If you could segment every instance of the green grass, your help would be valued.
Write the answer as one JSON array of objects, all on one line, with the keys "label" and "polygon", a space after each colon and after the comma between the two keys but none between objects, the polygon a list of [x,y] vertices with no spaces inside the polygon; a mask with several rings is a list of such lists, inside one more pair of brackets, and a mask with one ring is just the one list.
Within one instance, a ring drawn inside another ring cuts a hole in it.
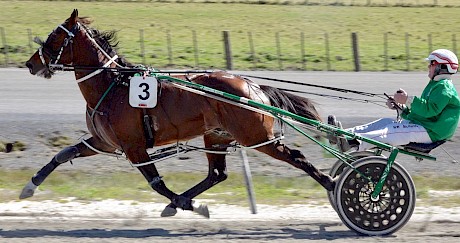
[{"label": "green grass", "polygon": [[[0,27],[4,28],[9,49],[16,53],[10,55],[10,63],[24,63],[37,46],[29,46],[28,29],[35,35],[44,37],[59,24],[69,17],[73,8],[78,8],[81,16],[89,16],[93,18],[95,27],[102,30],[119,30],[120,53],[126,56],[132,63],[141,63],[139,30],[143,29],[144,33],[146,54],[145,59],[146,64],[158,68],[194,68],[195,64],[192,31],[196,31],[198,46],[198,68],[225,68],[222,38],[222,30],[230,31],[234,68],[240,70],[257,69],[280,70],[277,52],[275,35],[279,32],[281,52],[281,69],[298,70],[303,68],[301,52],[300,35],[304,32],[305,40],[305,57],[307,70],[326,70],[328,65],[325,47],[325,36],[327,32],[329,38],[330,70],[353,71],[353,61],[351,47],[351,32],[358,32],[362,69],[372,71],[384,70],[384,33],[388,33],[388,70],[406,70],[405,32],[409,33],[409,70],[426,70],[426,65],[422,59],[430,52],[428,34],[432,35],[431,48],[448,48],[456,51],[456,28],[460,23],[460,18],[451,17],[446,21],[446,16],[457,16],[460,12],[460,8],[454,7],[376,7],[379,1],[373,1],[374,7],[366,7],[364,1],[353,1],[357,6],[349,6],[351,1],[327,1],[329,5],[316,5],[313,1],[309,1],[309,5],[304,5],[306,1],[288,1],[272,1],[274,4],[243,4],[227,3],[237,1],[202,1],[204,2],[221,2],[214,4],[195,1],[123,2],[26,1],[1,1],[2,7],[0,11]],[[168,62],[167,32],[171,34],[172,65]],[[248,38],[248,31],[252,33],[255,51],[255,56],[251,56]],[[438,1],[440,6],[454,5],[454,2]],[[0,65],[5,62],[4,56],[0,53]],[[344,6],[334,6],[334,2],[342,2]],[[253,61],[254,57],[258,61],[254,67]]]},{"label": "green grass", "polygon": [[[58,201],[70,197],[83,201],[89,201],[109,199],[124,200],[135,200],[143,202],[167,202],[167,200],[152,190],[145,181],[140,173],[126,173],[120,172],[101,175],[97,175],[78,172],[62,172],[56,171],[39,187],[40,193],[28,200],[54,200]],[[253,181],[257,203],[278,205],[299,204],[328,204],[326,193],[315,181],[308,177],[299,177],[291,178],[267,176],[254,176]],[[460,183],[457,177],[415,176],[414,181],[417,189],[418,205],[458,206],[460,202],[460,196],[433,197],[429,194],[429,190],[447,191],[460,190]],[[211,199],[218,203],[222,203],[238,205],[248,205],[247,193],[244,180],[240,174],[230,174],[228,179],[199,196],[198,199]],[[5,202],[16,200],[22,188],[36,171],[10,171],[0,170],[0,202]],[[165,174],[163,179],[169,188],[177,193],[181,193],[200,181],[205,176],[195,173],[175,173],[173,174]]]},{"label": "green grass", "polygon": [[[152,190],[140,173],[124,173],[120,172],[103,175],[94,175],[78,172],[55,172],[41,185],[39,190],[44,193],[39,193],[30,200],[45,200],[52,199],[57,200],[69,197],[73,197],[79,200],[101,200],[110,198],[121,200],[156,201],[166,202],[164,198]],[[253,177],[257,201],[261,203],[287,204],[294,203],[304,203],[311,199],[325,200],[326,193],[314,181],[307,177],[297,178],[275,178],[264,176],[257,176]],[[244,179],[241,175],[231,174],[227,180],[204,193],[199,198],[216,200],[217,203],[242,204],[247,203],[247,194]],[[0,202],[5,202],[16,199],[25,184],[35,172],[31,171],[0,171]],[[165,174],[163,179],[169,188],[178,193],[185,191],[195,184],[204,179],[204,175],[192,173],[177,173],[173,174]]]}]

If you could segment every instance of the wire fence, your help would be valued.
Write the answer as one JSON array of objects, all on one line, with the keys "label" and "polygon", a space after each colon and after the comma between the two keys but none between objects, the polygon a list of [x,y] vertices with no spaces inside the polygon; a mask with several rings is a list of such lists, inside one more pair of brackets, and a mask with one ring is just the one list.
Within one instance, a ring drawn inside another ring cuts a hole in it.
[{"label": "wire fence", "polygon": [[[414,71],[427,69],[423,59],[434,49],[445,48],[457,53],[457,34],[453,33],[434,34],[429,33],[424,36],[413,35],[409,32],[402,33],[386,32],[378,36],[361,33],[290,33],[230,32],[226,31],[209,33],[193,30],[188,33],[170,31],[151,33],[143,29],[139,29],[138,48],[125,49],[121,46],[119,52],[133,63],[142,64],[159,68],[260,70],[294,70],[317,71]],[[1,42],[0,57],[0,66],[6,67],[10,66],[23,67],[26,60],[37,50],[32,43],[32,30],[28,29],[23,32],[22,44],[13,46],[7,44],[7,34],[4,28],[0,27]],[[272,41],[259,41],[262,37],[266,40],[266,35],[272,36]],[[206,41],[202,40],[204,36],[208,37]]]}]

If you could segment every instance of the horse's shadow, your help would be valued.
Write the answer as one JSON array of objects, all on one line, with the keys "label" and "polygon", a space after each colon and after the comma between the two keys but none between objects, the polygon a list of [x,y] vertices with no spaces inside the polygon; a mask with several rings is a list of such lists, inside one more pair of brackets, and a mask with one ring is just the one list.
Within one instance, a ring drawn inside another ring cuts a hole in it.
[{"label": "horse's shadow", "polygon": [[349,230],[328,230],[326,228],[340,226],[340,223],[336,223],[326,224],[328,223],[309,225],[300,223],[277,227],[260,225],[247,229],[233,229],[225,228],[215,229],[215,231],[203,229],[198,229],[170,230],[162,228],[136,229],[89,229],[67,230],[27,229],[8,230],[6,231],[0,229],[0,238],[29,238],[52,237],[79,238],[99,238],[103,239],[118,238],[134,239],[143,238],[152,238],[154,241],[156,237],[162,238],[185,237],[218,237],[219,239],[236,240],[255,240],[277,240],[290,239],[313,240],[332,240],[348,238],[352,238],[356,239],[366,237],[358,235],[354,232]]}]

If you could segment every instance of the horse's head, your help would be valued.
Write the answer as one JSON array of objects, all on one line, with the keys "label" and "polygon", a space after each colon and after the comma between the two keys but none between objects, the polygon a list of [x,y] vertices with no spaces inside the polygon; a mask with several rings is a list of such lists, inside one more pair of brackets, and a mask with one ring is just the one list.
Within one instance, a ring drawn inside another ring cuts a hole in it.
[{"label": "horse's head", "polygon": [[38,49],[26,63],[26,65],[29,69],[30,73],[34,75],[42,76],[49,79],[54,73],[50,65],[59,64],[73,64],[73,52],[74,46],[73,39],[80,31],[81,24],[80,26],[78,15],[78,11],[76,8],[65,22],[54,29],[49,35],[47,39],[43,41],[36,37],[34,41],[41,46]]}]

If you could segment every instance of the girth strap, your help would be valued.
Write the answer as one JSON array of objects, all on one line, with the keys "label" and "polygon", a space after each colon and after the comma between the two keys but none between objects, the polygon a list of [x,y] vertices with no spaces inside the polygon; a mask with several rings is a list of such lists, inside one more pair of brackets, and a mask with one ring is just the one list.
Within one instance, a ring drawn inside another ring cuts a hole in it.
[{"label": "girth strap", "polygon": [[153,148],[154,144],[154,139],[152,127],[152,122],[151,117],[147,114],[147,110],[142,108],[144,116],[143,117],[144,132],[146,139],[146,144],[148,148]]}]

